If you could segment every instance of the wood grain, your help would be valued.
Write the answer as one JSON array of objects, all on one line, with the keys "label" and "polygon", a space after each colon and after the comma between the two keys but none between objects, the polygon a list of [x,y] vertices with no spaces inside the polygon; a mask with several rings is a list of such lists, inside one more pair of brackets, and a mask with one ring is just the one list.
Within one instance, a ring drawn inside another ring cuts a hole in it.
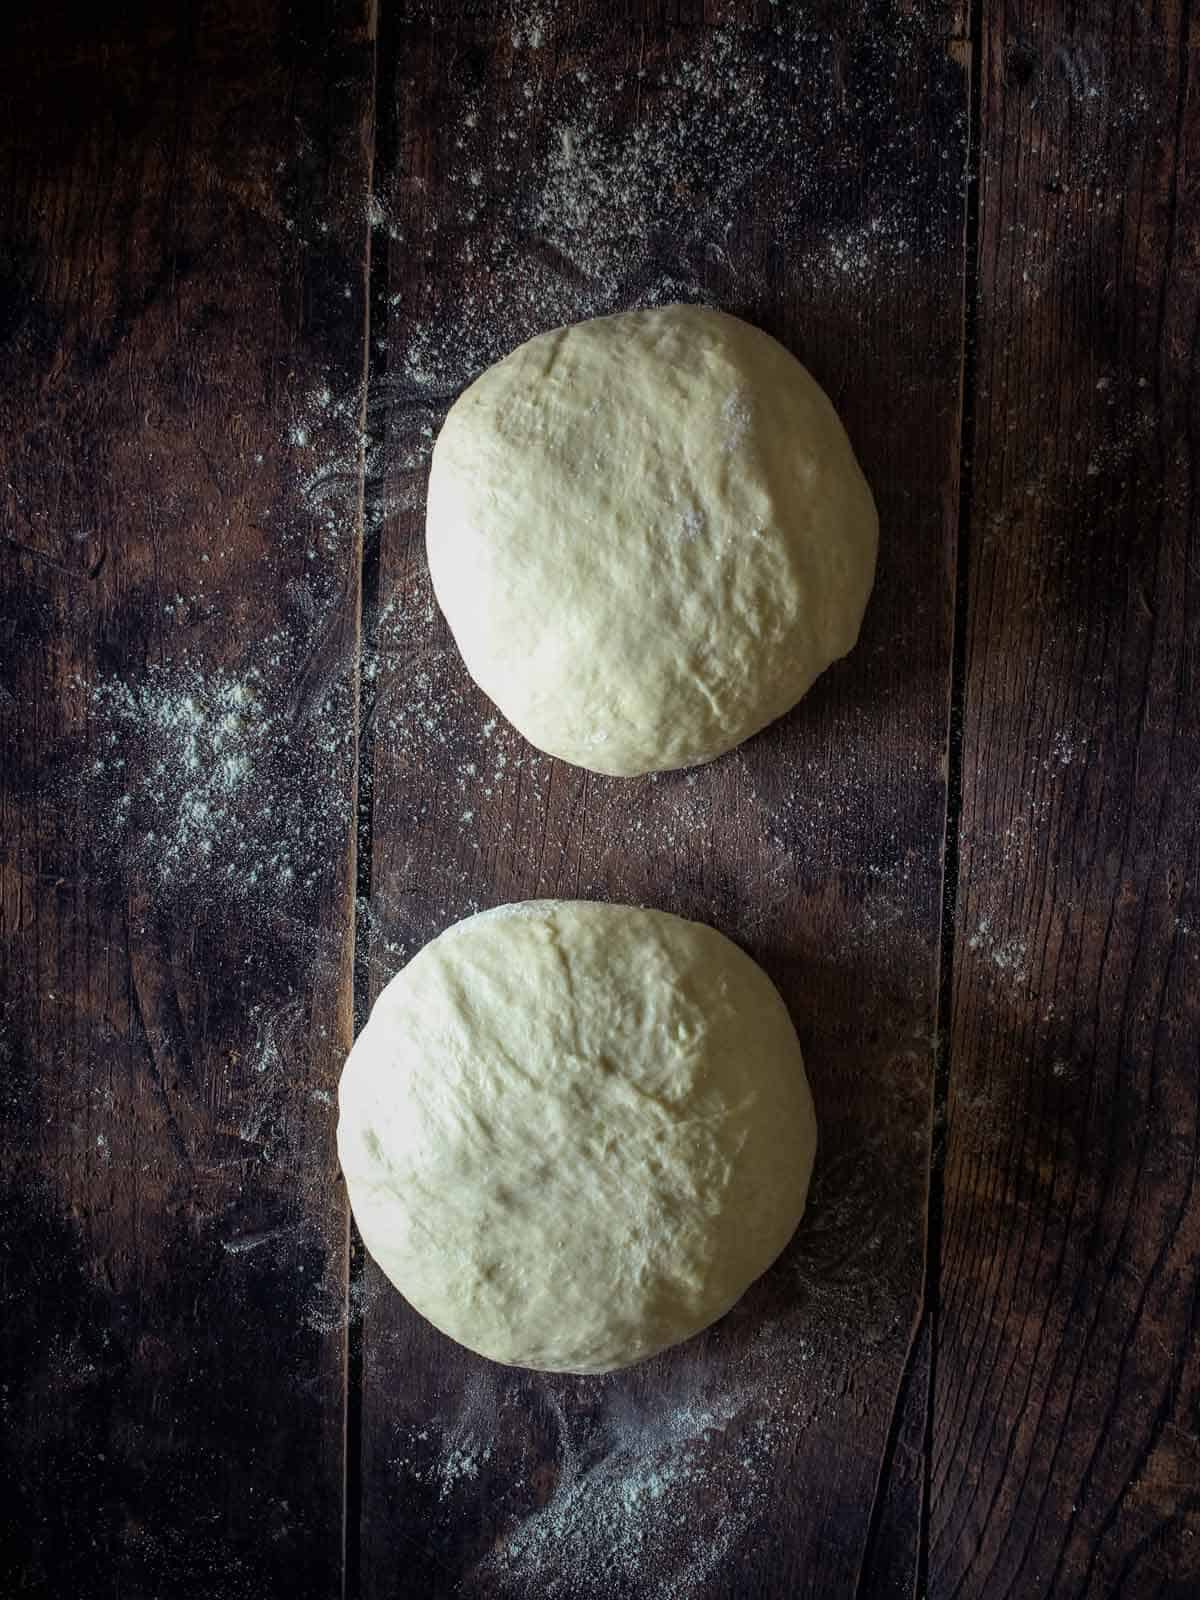
[{"label": "wood grain", "polygon": [[1200,1366],[1197,1359],[1200,947],[1196,906],[1200,548],[1197,538],[1197,190],[1187,164],[1198,139],[1195,22],[1187,6],[989,7],[984,28],[975,453],[970,528],[962,769],[963,799],[940,1306],[937,1322],[929,1593],[950,1597],[1189,1596],[1200,1591]]},{"label": "wood grain", "polygon": [[[372,1600],[403,1595],[851,1594],[865,1559],[875,1483],[895,1434],[889,1423],[911,1346],[921,1448],[928,1339],[911,1340],[920,1300],[937,973],[957,472],[966,90],[951,13],[892,6],[819,8],[802,23],[769,9],[676,18],[638,7],[617,31],[590,5],[525,14],[486,4],[452,18],[440,7],[410,7],[382,39],[384,100],[376,211],[387,250],[387,328],[375,353],[385,420],[381,555],[370,662],[374,795],[370,918],[364,932],[372,992],[425,941],[461,915],[501,901],[549,894],[647,902],[715,923],[763,962],[793,1008],[814,1082],[823,1140],[810,1217],[785,1258],[721,1325],[676,1352],[609,1379],[556,1379],[498,1369],[456,1348],[415,1317],[369,1266],[363,1279],[362,1590]],[[800,354],[836,399],[879,500],[884,533],[879,579],[860,646],[791,715],[737,752],[697,772],[635,781],[603,780],[537,755],[472,687],[431,599],[422,549],[423,492],[430,442],[450,401],[475,373],[523,338],[552,325],[635,304],[704,297],[755,320]],[[901,1592],[914,1581],[922,1473],[892,1474],[868,1569]]]},{"label": "wood grain", "polygon": [[249,0],[81,8],[51,1],[7,16],[8,69],[0,133],[0,295],[3,612],[0,1107],[4,1221],[0,1268],[5,1503],[0,1561],[3,1593],[44,1596],[332,1596],[341,1588],[346,1217],[332,1143],[330,1097],[349,1033],[355,675],[373,51],[367,3]]}]

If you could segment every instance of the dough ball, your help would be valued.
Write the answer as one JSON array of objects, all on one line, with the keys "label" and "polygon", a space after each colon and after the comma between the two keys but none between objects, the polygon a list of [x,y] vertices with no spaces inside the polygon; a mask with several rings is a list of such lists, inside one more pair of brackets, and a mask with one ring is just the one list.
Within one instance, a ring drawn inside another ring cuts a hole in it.
[{"label": "dough ball", "polygon": [[761,968],[717,931],[671,915],[624,906],[548,900],[506,906],[461,921],[427,946],[386,986],[348,1060],[340,1084],[339,1152],[355,1217],[369,1253],[417,1310],[451,1338],[499,1362],[556,1371],[599,1372],[631,1364],[695,1333],[722,1315],[781,1252],[803,1213],[815,1149],[816,1123],[798,1042],[783,1002]]},{"label": "dough ball", "polygon": [[792,707],[823,669],[854,646],[873,579],[879,531],[873,499],[830,401],[809,373],[773,338],[736,318],[702,307],[676,305],[587,321],[535,337],[481,376],[452,407],[432,454],[426,543],[434,588],[471,675],[522,734],[541,750],[600,773],[630,775],[703,763],[728,750]]}]

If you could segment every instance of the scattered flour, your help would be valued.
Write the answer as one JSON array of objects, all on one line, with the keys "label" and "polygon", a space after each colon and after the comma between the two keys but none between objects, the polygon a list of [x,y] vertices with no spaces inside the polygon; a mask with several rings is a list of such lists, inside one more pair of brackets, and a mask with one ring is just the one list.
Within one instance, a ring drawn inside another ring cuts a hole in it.
[{"label": "scattered flour", "polygon": [[468,1576],[464,1592],[525,1600],[605,1600],[613,1594],[636,1594],[642,1600],[699,1600],[715,1572],[727,1566],[772,1499],[781,1471],[814,1420],[841,1402],[820,1354],[805,1337],[794,1306],[744,1341],[683,1354],[669,1379],[645,1386],[634,1372],[597,1380],[537,1378],[533,1395],[554,1421],[556,1437],[554,1479],[546,1499],[515,1520]]},{"label": "scattered flour", "polygon": [[1071,765],[1079,753],[1080,745],[1066,729],[1059,729],[1053,735],[1050,754],[1044,765],[1048,767],[1065,767]]},{"label": "scattered flour", "polygon": [[491,1457],[493,1447],[490,1441],[472,1441],[468,1443],[455,1445],[441,1458],[438,1471],[439,1499],[444,1500],[460,1482],[477,1479],[481,1469]]},{"label": "scattered flour", "polygon": [[393,1471],[406,1478],[436,1488],[438,1504],[474,1490],[481,1473],[493,1456],[497,1402],[495,1382],[489,1370],[480,1368],[471,1372],[448,1415],[433,1416],[419,1426],[398,1425],[396,1445],[389,1462]]},{"label": "scattered flour", "polygon": [[1028,975],[1026,963],[1027,953],[1026,939],[1016,936],[1003,939],[994,934],[989,918],[982,917],[967,942],[968,949],[977,953],[1003,974],[1019,982],[1024,982]]},{"label": "scattered flour", "polygon": [[[742,1431],[737,1455],[727,1454],[725,1430],[749,1401],[745,1393],[732,1393],[710,1404],[683,1403],[661,1412],[622,1417],[613,1409],[582,1439],[573,1438],[571,1425],[551,1392],[549,1396],[560,1425],[560,1453],[556,1488],[547,1503],[525,1519],[479,1569],[502,1593],[590,1600],[632,1587],[643,1596],[687,1596],[727,1556],[760,1504],[766,1460],[762,1422]],[[722,1502],[719,1515],[699,1508],[712,1494]],[[727,1479],[724,1496],[712,1470],[719,1459]],[[737,1494],[726,1499],[733,1477],[740,1478]]]},{"label": "scattered flour", "polygon": [[257,896],[276,906],[289,903],[327,881],[330,854],[346,840],[354,747],[352,711],[343,685],[318,694],[306,717],[279,672],[250,665],[237,675],[222,668],[203,669],[184,658],[165,666],[149,666],[139,675],[97,679],[90,687],[91,756],[78,779],[79,802],[91,812],[99,839],[163,892],[193,891],[207,898],[232,897],[244,903]]},{"label": "scattered flour", "polygon": [[350,1281],[348,1295],[343,1292],[344,1285],[340,1276],[326,1278],[314,1285],[308,1297],[303,1314],[304,1324],[322,1335],[334,1334],[362,1322],[368,1310],[382,1290],[377,1275],[367,1273]]},{"label": "scattered flour", "polygon": [[[651,33],[624,60],[545,8],[520,7],[511,17],[512,54],[497,52],[491,80],[439,81],[440,124],[446,129],[428,178],[384,177],[377,207],[393,237],[422,239],[432,269],[393,295],[385,344],[392,445],[401,466],[387,492],[400,507],[419,508],[429,453],[443,410],[473,376],[523,340],[552,326],[639,305],[712,300],[736,308],[753,304],[763,286],[763,256],[784,249],[804,283],[811,319],[838,312],[848,282],[860,310],[864,292],[885,303],[918,267],[923,241],[959,226],[966,155],[966,123],[951,109],[931,120],[929,105],[906,87],[906,66],[943,50],[932,24],[914,14],[892,19],[883,43],[869,30],[850,41],[864,83],[848,83],[823,31],[781,12],[767,27],[710,26],[669,42]],[[863,173],[852,154],[863,142],[864,119],[886,131],[860,158],[888,171]],[[829,167],[830,147],[848,152],[849,170]]]},{"label": "scattered flour", "polygon": [[547,15],[542,9],[528,8],[518,11],[514,18],[510,37],[514,50],[528,49],[533,50],[540,50],[546,42],[549,25]]}]

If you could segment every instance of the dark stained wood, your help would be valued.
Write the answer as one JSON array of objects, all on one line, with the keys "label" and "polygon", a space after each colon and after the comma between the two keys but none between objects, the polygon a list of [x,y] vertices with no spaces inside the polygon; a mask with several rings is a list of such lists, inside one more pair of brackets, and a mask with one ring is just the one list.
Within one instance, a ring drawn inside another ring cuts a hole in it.
[{"label": "dark stained wood", "polygon": [[50,0],[6,13],[6,88],[0,122],[0,503],[3,507],[2,894],[0,1345],[4,1508],[0,1516],[0,1589],[6,1595],[160,1597],[336,1596],[341,1586],[347,1217],[333,1149],[331,1096],[350,1030],[355,671],[361,543],[359,454],[364,365],[373,45],[367,0],[217,0],[86,7]]},{"label": "dark stained wood", "polygon": [[929,1594],[960,1600],[1028,1596],[1179,1597],[1200,1594],[1200,1366],[1196,1348],[1200,1205],[1196,1184],[1200,1109],[1200,917],[1198,906],[1200,554],[1196,504],[1198,276],[1196,23],[1189,7],[996,5],[985,13],[975,455],[969,550],[961,845],[940,1308],[937,1324]]},{"label": "dark stained wood", "polygon": [[[791,1004],[811,1068],[823,1138],[810,1215],[786,1257],[720,1326],[672,1354],[608,1379],[556,1379],[499,1369],[458,1349],[418,1319],[368,1265],[363,1281],[362,1585],[369,1600],[405,1595],[851,1595],[862,1567],[873,1593],[911,1592],[918,1560],[928,1339],[914,1336],[920,1303],[936,1000],[957,473],[967,83],[955,14],[890,5],[816,8],[802,20],[767,5],[744,27],[735,8],[637,8],[614,30],[603,7],[407,7],[385,26],[380,57],[395,64],[376,188],[388,317],[375,354],[386,429],[378,606],[371,657],[374,794],[371,903],[364,954],[373,992],[435,932],[483,905],[544,894],[647,902],[715,923],[760,958]],[[476,372],[527,336],[556,324],[639,303],[708,297],[775,332],[810,365],[839,405],[880,502],[884,538],[878,584],[860,645],[785,721],[703,771],[628,782],[593,777],[533,753],[471,686],[429,591],[421,535],[430,443],[450,401]]]}]

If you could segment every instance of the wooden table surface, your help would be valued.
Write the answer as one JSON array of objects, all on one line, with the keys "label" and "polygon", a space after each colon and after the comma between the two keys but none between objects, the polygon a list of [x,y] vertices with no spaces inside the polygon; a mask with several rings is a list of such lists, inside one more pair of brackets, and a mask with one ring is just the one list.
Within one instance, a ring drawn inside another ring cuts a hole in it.
[{"label": "wooden table surface", "polygon": [[[1183,0],[1005,3],[516,0],[134,0],[122,5],[16,0],[0,116],[0,501],[3,505],[0,1113],[1,1593],[83,1600],[729,1597],[1190,1597],[1200,1594],[1200,866],[1198,21]],[[712,921],[764,964],[791,1006],[810,1067],[823,1137],[809,1215],[784,1257],[717,1328],[644,1366],[602,1378],[545,1377],[486,1364],[431,1331],[380,1278],[353,1237],[334,1147],[335,1087],[343,1055],[375,992],[427,938],[471,910],[536,894],[635,900]],[[603,780],[533,753],[472,687],[432,600],[421,545],[430,441],[461,386],[520,339],[566,320],[671,299],[708,299],[764,326],[802,357],[837,402],[880,504],[881,567],[860,644],[791,715],[708,768],[639,780]]]}]

